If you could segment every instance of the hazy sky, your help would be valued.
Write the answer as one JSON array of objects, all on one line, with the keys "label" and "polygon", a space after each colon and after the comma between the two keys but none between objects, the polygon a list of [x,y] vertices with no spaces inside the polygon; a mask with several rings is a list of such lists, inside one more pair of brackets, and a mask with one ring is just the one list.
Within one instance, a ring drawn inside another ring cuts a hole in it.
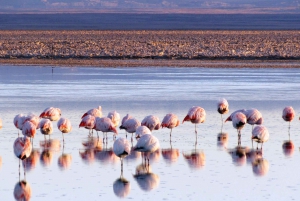
[{"label": "hazy sky", "polygon": [[45,11],[78,12],[98,12],[109,10],[118,12],[137,11],[162,12],[184,12],[207,13],[300,13],[300,0],[219,0],[215,1],[209,0],[135,0],[12,0],[1,0],[0,12],[31,11]]}]

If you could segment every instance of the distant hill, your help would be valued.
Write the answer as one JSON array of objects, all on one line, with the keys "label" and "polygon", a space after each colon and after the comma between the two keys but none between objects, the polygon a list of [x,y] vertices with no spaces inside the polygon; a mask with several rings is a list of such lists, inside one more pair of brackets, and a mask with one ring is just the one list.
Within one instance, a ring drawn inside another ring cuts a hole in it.
[{"label": "distant hill", "polygon": [[215,1],[207,0],[132,0],[12,0],[1,0],[0,12],[4,13],[7,12],[63,12],[147,12],[156,13],[154,12],[162,13],[166,12],[175,13],[272,13],[276,14],[281,13],[293,13],[300,14],[300,0],[219,0]]}]

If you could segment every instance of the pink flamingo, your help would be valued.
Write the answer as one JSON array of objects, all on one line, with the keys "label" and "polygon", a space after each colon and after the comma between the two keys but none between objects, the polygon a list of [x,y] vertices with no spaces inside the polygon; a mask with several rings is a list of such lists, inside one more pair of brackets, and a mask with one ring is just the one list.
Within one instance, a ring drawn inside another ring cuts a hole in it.
[{"label": "pink flamingo", "polygon": [[229,105],[226,99],[224,98],[220,99],[217,106],[219,108],[217,109],[220,114],[221,114],[221,119],[223,123],[223,120],[222,115],[228,113],[229,111]]},{"label": "pink flamingo", "polygon": [[245,125],[247,123],[247,119],[245,115],[241,112],[236,112],[232,117],[232,123],[233,127],[237,129],[238,133],[238,146],[242,145],[241,144],[241,130]]},{"label": "pink flamingo", "polygon": [[115,135],[119,133],[118,132],[116,129],[114,124],[110,118],[106,117],[101,118],[97,117],[96,120],[94,128],[96,131],[100,131],[103,132],[103,142],[104,140],[104,133],[106,133],[106,141],[107,139],[107,132],[112,132],[114,133],[114,137],[115,139]]},{"label": "pink flamingo", "polygon": [[50,134],[52,134],[53,130],[53,126],[51,121],[48,119],[42,119],[39,123],[38,128],[40,128],[40,131],[44,136],[46,141],[46,137],[45,136],[48,135],[50,140]]},{"label": "pink flamingo", "polygon": [[[25,121],[26,116],[23,115],[23,114],[19,114],[15,116],[13,122],[16,128],[20,130],[22,130],[23,125]],[[18,137],[19,135],[19,130],[18,132]]]},{"label": "pink flamingo", "polygon": [[35,125],[37,129],[38,127],[38,126],[40,119],[39,117],[33,114],[27,114],[29,115],[25,116],[24,122],[29,121]]},{"label": "pink flamingo", "polygon": [[84,114],[83,115],[81,118],[83,118],[88,115],[91,115],[95,117],[102,117],[102,107],[100,106],[97,107],[99,108],[95,108],[91,109]]},{"label": "pink flamingo", "polygon": [[148,115],[150,116],[147,116],[142,120],[141,125],[144,126],[148,127],[150,130],[151,131],[156,130],[160,130],[158,129],[162,126],[161,125],[159,118],[153,115]]},{"label": "pink flamingo", "polygon": [[96,117],[95,117],[91,115],[86,115],[88,116],[83,117],[79,125],[79,129],[81,127],[87,128],[85,129],[89,129],[89,135],[91,135],[92,131],[90,130],[94,129],[96,121]]},{"label": "pink flamingo", "polygon": [[[123,127],[123,124],[128,120],[133,118],[131,115],[127,114],[128,115],[124,116],[121,122],[121,126]],[[126,132],[126,139],[127,137],[127,130]],[[125,130],[126,130],[126,129],[125,128]]]},{"label": "pink flamingo", "polygon": [[284,120],[289,122],[288,132],[289,134],[289,138],[290,136],[290,122],[294,119],[295,115],[295,111],[294,110],[291,106],[288,106],[284,108],[282,115],[282,117]]},{"label": "pink flamingo", "polygon": [[47,108],[41,113],[39,117],[42,118],[48,119],[52,121],[56,121],[60,118],[61,114],[61,110],[58,108],[51,107]]},{"label": "pink flamingo", "polygon": [[111,119],[112,123],[113,123],[115,128],[118,127],[118,126],[120,122],[120,114],[115,111],[111,112],[109,112],[107,116],[107,117]]},{"label": "pink flamingo", "polygon": [[130,144],[128,140],[123,138],[119,138],[116,140],[115,141],[113,145],[113,150],[114,154],[120,158],[121,162],[121,179],[123,175],[123,158],[124,158],[130,154],[131,148]]},{"label": "pink flamingo", "polygon": [[263,118],[261,112],[254,108],[252,109],[246,110],[246,112],[244,114],[246,115],[247,121],[248,124],[252,125],[252,131],[253,129],[254,124],[259,125],[261,125],[263,122]]},{"label": "pink flamingo", "polygon": [[63,143],[64,141],[64,135],[63,135],[64,133],[68,133],[72,130],[72,126],[70,120],[66,118],[60,118],[60,119],[57,123],[58,130],[59,129],[62,133],[63,139]]},{"label": "pink flamingo", "polygon": [[22,134],[27,137],[30,137],[31,139],[34,138],[34,137],[36,133],[36,129],[37,129],[35,125],[29,121],[28,121],[24,123],[22,129]]},{"label": "pink flamingo", "polygon": [[[252,142],[253,140],[257,142],[257,144],[260,143],[262,143],[261,148],[262,150],[263,143],[269,140],[269,133],[266,127],[261,125],[259,125],[255,127],[252,132]],[[257,148],[258,150],[258,147]]]},{"label": "pink flamingo", "polygon": [[204,122],[206,117],[206,113],[204,109],[198,106],[193,106],[188,112],[188,113],[184,119],[183,119],[182,123],[184,123],[184,121],[190,121],[195,124],[195,132],[197,135],[196,124],[202,123]]},{"label": "pink flamingo", "polygon": [[166,115],[163,120],[161,124],[162,129],[163,128],[165,127],[171,129],[170,133],[170,137],[171,137],[172,129],[176,127],[180,124],[180,121],[179,121],[177,116],[175,114],[169,113],[171,114],[166,114]]},{"label": "pink flamingo", "polygon": [[142,138],[140,137],[146,134],[151,134],[151,132],[148,127],[144,126],[139,126],[138,128],[137,126],[136,133],[136,137],[137,139]]},{"label": "pink flamingo", "polygon": [[134,132],[136,132],[137,127],[141,126],[141,124],[137,119],[133,118],[127,120],[118,128],[123,129],[127,130],[126,131],[126,139],[127,137],[127,132],[132,134],[132,136]]}]

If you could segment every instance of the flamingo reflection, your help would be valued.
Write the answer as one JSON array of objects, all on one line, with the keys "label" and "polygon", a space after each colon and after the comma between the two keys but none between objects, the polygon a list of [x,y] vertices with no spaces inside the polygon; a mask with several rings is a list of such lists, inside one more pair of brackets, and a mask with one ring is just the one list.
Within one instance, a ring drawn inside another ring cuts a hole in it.
[{"label": "flamingo reflection", "polygon": [[222,132],[218,134],[217,139],[217,146],[221,148],[226,148],[228,144],[228,140],[229,136],[228,133]]},{"label": "flamingo reflection", "polygon": [[166,162],[171,164],[172,163],[176,162],[178,160],[179,156],[179,149],[176,149],[172,148],[172,145],[170,140],[170,148],[164,149],[162,149],[162,153],[163,157]]},{"label": "flamingo reflection", "polygon": [[17,182],[14,188],[14,192],[13,192],[15,200],[20,201],[29,201],[32,195],[32,191],[30,186],[28,182],[24,180]]},{"label": "flamingo reflection", "polygon": [[269,169],[269,162],[265,159],[261,157],[257,157],[257,158],[253,160],[252,164],[252,168],[254,175],[259,176],[264,176],[268,173]]},{"label": "flamingo reflection", "polygon": [[285,141],[284,142],[282,145],[284,155],[288,157],[292,156],[294,152],[294,146],[295,148],[293,141],[289,140]]},{"label": "flamingo reflection", "polygon": [[129,181],[122,177],[123,178],[118,178],[113,184],[113,190],[115,195],[120,198],[124,198],[128,196],[130,192],[131,188],[130,183]]},{"label": "flamingo reflection", "polygon": [[36,166],[38,162],[40,157],[40,153],[39,149],[32,149],[32,151],[28,158],[25,160],[23,160],[23,165],[25,166],[26,170],[26,171],[30,171],[34,169]]},{"label": "flamingo reflection", "polygon": [[238,166],[241,166],[246,164],[247,160],[247,154],[249,151],[250,150],[246,147],[237,146],[236,148],[228,150],[228,153],[231,155],[233,163]]},{"label": "flamingo reflection", "polygon": [[101,139],[94,137],[88,137],[87,139],[82,141],[82,145],[84,146],[84,149],[79,152],[79,154],[82,159],[85,163],[90,164],[94,162],[95,158],[95,152],[100,151],[102,151],[103,147],[102,143],[102,139]]},{"label": "flamingo reflection", "polygon": [[69,168],[71,164],[72,160],[72,158],[71,154],[68,154],[64,153],[64,145],[63,147],[62,151],[63,150],[61,155],[58,159],[58,166],[59,166],[61,170],[65,170]]},{"label": "flamingo reflection", "polygon": [[133,176],[137,182],[140,188],[145,191],[150,191],[158,187],[160,180],[159,176],[153,173],[152,174],[151,167],[148,165],[142,164],[136,167],[136,172]]},{"label": "flamingo reflection", "polygon": [[57,139],[52,139],[50,140],[40,141],[40,147],[42,148],[42,152],[40,156],[40,159],[41,163],[44,167],[48,167],[52,162],[53,158],[53,153],[56,152],[60,151],[60,141]]}]

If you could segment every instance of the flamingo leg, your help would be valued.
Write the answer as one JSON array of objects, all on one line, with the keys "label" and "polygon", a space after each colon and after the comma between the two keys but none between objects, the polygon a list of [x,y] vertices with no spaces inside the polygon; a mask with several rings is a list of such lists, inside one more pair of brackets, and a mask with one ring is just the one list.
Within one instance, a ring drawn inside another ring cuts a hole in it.
[{"label": "flamingo leg", "polygon": [[198,124],[195,124],[195,132],[197,135],[196,125]]},{"label": "flamingo leg", "polygon": [[26,159],[25,159],[23,164],[24,172],[24,180],[26,180]]},{"label": "flamingo leg", "polygon": [[170,133],[170,139],[171,137],[172,131],[172,127]]},{"label": "flamingo leg", "polygon": [[123,176],[123,158],[120,158],[121,162],[121,179]]},{"label": "flamingo leg", "polygon": [[97,134],[98,139],[99,137],[98,130],[97,132],[96,130]]},{"label": "flamingo leg", "polygon": [[239,129],[238,131],[238,147],[242,146],[241,145],[241,133]]},{"label": "flamingo leg", "polygon": [[63,142],[64,145],[64,136],[62,132]]},{"label": "flamingo leg", "polygon": [[19,160],[19,183],[20,181],[20,158]]}]

